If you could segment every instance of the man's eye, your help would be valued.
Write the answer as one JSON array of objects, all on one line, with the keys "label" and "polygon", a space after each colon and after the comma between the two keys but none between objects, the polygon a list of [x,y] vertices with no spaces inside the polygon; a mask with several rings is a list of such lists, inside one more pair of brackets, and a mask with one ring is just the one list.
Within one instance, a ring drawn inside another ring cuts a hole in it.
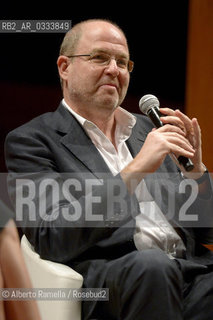
[{"label": "man's eye", "polygon": [[128,64],[128,61],[125,59],[118,59],[117,62],[117,64],[119,67],[126,68]]},{"label": "man's eye", "polygon": [[101,54],[97,54],[95,55],[90,59],[93,60],[95,63],[95,61],[100,62],[104,62],[108,60],[108,56]]}]

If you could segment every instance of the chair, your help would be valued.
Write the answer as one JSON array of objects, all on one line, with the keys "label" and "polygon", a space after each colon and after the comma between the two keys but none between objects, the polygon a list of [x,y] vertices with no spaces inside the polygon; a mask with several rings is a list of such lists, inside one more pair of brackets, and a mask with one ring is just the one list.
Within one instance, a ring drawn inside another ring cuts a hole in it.
[{"label": "chair", "polygon": [[[21,241],[21,246],[24,257],[31,279],[34,288],[72,288],[81,289],[83,282],[83,277],[78,273],[68,266],[50,261],[42,259],[40,257],[34,250],[34,249],[27,239],[25,235],[23,235]],[[41,314],[42,320],[81,320],[81,301],[77,300],[38,300],[38,306]]]}]

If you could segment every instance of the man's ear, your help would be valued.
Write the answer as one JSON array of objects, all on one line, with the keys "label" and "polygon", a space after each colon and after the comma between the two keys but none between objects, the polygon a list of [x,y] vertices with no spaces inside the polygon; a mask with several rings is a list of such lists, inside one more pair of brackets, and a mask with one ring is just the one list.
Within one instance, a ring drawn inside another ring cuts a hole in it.
[{"label": "man's ear", "polygon": [[62,55],[58,57],[57,61],[58,71],[61,79],[66,80],[68,75],[68,67],[70,63],[69,58],[63,55]]}]

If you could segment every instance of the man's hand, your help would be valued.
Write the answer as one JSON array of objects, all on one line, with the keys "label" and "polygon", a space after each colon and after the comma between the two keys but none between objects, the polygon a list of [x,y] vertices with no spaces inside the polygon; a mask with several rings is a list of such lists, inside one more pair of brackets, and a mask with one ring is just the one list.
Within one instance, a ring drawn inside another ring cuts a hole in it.
[{"label": "man's hand", "polygon": [[[201,159],[201,153],[200,130],[198,125],[196,119],[191,120],[179,111],[176,111],[166,108],[160,110],[166,117],[160,118],[165,125],[162,127],[157,129],[153,129],[148,135],[143,146],[140,151],[127,167],[122,170],[121,175],[130,190],[134,192],[134,189],[141,180],[143,178],[148,174],[156,171],[160,166],[168,154],[174,154],[177,158],[181,155],[192,159],[197,162],[194,170],[198,170]],[[131,184],[133,180],[135,184]],[[189,134],[189,127],[191,131]],[[193,133],[191,129],[191,128],[193,128]]]},{"label": "man's hand", "polygon": [[202,147],[201,138],[201,131],[200,127],[196,118],[191,119],[180,111],[181,110],[174,110],[176,111],[166,108],[161,108],[160,111],[163,115],[166,115],[166,117],[161,117],[161,121],[165,124],[167,123],[171,123],[171,118],[177,117],[182,122],[179,122],[183,125],[182,128],[185,134],[185,138],[189,141],[194,150],[194,156],[190,157],[194,165],[194,169],[190,172],[186,172],[182,166],[179,166],[181,170],[187,178],[197,179],[202,176],[205,171],[205,167],[202,163],[202,150],[201,145]]}]

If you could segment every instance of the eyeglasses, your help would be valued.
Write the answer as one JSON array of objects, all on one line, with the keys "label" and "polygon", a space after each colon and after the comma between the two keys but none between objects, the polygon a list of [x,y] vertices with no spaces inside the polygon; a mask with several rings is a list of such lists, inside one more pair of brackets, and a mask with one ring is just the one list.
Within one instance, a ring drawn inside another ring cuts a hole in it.
[{"label": "eyeglasses", "polygon": [[122,57],[118,58],[114,58],[110,55],[106,53],[93,53],[91,54],[81,54],[68,56],[66,56],[70,58],[79,57],[90,57],[88,60],[98,66],[108,66],[111,61],[111,59],[115,59],[116,63],[118,68],[123,70],[127,70],[130,72],[132,72],[134,66],[134,62],[125,58]]}]

